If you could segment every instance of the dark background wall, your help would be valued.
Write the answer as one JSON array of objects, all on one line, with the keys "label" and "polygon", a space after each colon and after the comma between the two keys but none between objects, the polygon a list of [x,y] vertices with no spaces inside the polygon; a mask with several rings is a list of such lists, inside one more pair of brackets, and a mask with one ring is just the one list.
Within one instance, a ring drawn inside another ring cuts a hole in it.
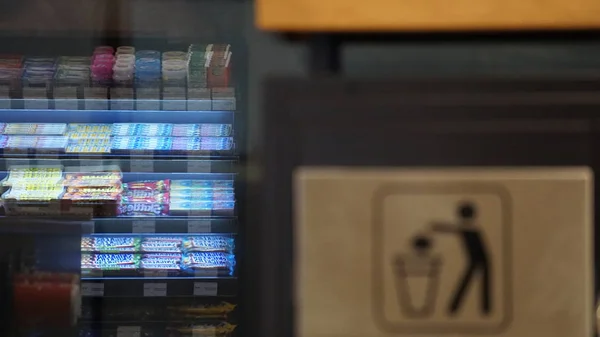
[{"label": "dark background wall", "polygon": [[[576,75],[589,76],[600,75],[600,34],[598,40],[558,37],[554,39],[542,38],[520,39],[496,37],[487,41],[481,40],[462,41],[458,40],[420,42],[410,41],[385,45],[379,44],[350,44],[344,48],[343,59],[343,74],[352,78],[421,77],[492,76],[567,76]],[[248,124],[252,135],[261,134],[261,109],[264,93],[260,84],[267,76],[308,76],[307,47],[298,43],[289,43],[272,34],[257,31],[253,26],[252,4],[247,2],[245,11],[246,23],[246,40],[250,49],[249,84],[249,112],[251,117]],[[251,147],[253,142],[258,137],[251,137]]]}]

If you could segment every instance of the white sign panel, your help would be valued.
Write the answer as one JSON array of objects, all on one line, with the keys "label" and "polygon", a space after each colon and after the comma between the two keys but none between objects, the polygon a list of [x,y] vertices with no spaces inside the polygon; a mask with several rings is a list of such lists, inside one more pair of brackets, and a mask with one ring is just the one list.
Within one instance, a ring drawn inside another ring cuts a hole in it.
[{"label": "white sign panel", "polygon": [[548,337],[582,337],[591,335],[593,291],[592,234],[592,177],[587,169],[464,169],[440,170],[310,169],[300,169],[295,177],[296,281],[297,320],[301,337],[345,336],[350,337],[400,337],[478,336],[493,335],[503,337],[543,336]]}]

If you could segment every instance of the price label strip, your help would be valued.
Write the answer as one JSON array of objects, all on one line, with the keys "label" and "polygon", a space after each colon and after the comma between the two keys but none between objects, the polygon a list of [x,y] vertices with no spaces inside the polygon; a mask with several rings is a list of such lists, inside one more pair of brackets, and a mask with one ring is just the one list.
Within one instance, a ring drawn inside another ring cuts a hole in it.
[{"label": "price label strip", "polygon": [[188,223],[188,233],[211,233],[212,231],[211,221],[207,220],[189,220]]},{"label": "price label strip", "polygon": [[160,110],[160,93],[158,89],[148,88],[138,88],[136,94],[137,94],[136,101],[136,110]]},{"label": "price label strip", "polygon": [[146,172],[150,172],[150,173],[154,172],[154,162],[151,160],[135,160],[133,158],[130,164],[130,171],[133,172],[142,172],[142,173]]},{"label": "price label strip", "polygon": [[132,224],[132,232],[135,233],[155,233],[156,231],[156,222],[153,220],[134,220]]},{"label": "price label strip", "polygon": [[141,337],[141,327],[139,326],[119,326],[117,329],[117,337]]},{"label": "price label strip", "polygon": [[23,96],[25,100],[24,105],[25,109],[37,110],[42,109],[49,109],[49,101],[47,95],[47,88],[43,87],[33,87],[31,88],[23,88]]},{"label": "price label strip", "polygon": [[184,88],[176,87],[172,87],[168,88],[163,88],[163,110],[187,110],[186,92]]},{"label": "price label strip", "polygon": [[7,86],[0,86],[0,109],[10,109],[12,105],[10,97],[10,88]]},{"label": "price label strip", "polygon": [[165,283],[145,283],[143,289],[144,297],[165,297],[167,294],[167,284]]},{"label": "price label strip", "polygon": [[108,90],[105,88],[84,88],[85,110],[108,110]]},{"label": "price label strip", "polygon": [[218,277],[218,270],[214,269],[200,269],[195,271],[195,276],[197,277],[214,278]]},{"label": "price label strip", "polygon": [[149,271],[144,271],[144,277],[149,278],[163,278],[168,277],[168,271],[162,270],[147,270]]},{"label": "price label strip", "polygon": [[102,283],[95,283],[85,282],[81,284],[81,295],[85,297],[100,297],[104,296],[104,284]]},{"label": "price label strip", "polygon": [[211,173],[212,166],[212,162],[208,160],[204,161],[203,161],[192,160],[188,161],[188,167],[187,169],[188,173]]},{"label": "price label strip", "polygon": [[212,337],[216,336],[216,331],[215,327],[206,327],[194,326],[192,332],[192,337]]},{"label": "price label strip", "polygon": [[212,211],[210,210],[205,210],[199,209],[197,210],[189,210],[188,212],[188,216],[210,216],[212,215]]},{"label": "price label strip", "polygon": [[194,284],[194,288],[193,292],[194,296],[217,296],[218,292],[218,284],[215,282],[195,282]]},{"label": "price label strip", "polygon": [[213,107],[212,105],[213,110],[236,111],[236,107],[235,88],[212,88],[212,101]]},{"label": "price label strip", "polygon": [[188,88],[188,94],[187,109],[190,111],[210,111],[212,108],[211,94],[210,89],[206,88]]},{"label": "price label strip", "polygon": [[111,88],[111,98],[110,102],[111,106],[111,110],[134,110],[134,97],[132,88]]},{"label": "price label strip", "polygon": [[60,110],[78,110],[77,87],[58,87],[54,89],[55,109]]}]

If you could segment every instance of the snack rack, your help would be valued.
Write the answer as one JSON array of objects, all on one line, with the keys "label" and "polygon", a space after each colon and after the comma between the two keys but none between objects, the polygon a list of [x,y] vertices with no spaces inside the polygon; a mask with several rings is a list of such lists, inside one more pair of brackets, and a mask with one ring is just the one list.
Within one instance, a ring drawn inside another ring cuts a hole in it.
[{"label": "snack rack", "polygon": [[[194,43],[179,48],[150,50],[136,55],[137,46],[102,45],[85,55],[63,56],[10,55],[0,56],[0,108],[3,115],[0,126],[2,197],[2,216],[14,219],[28,217],[63,219],[87,217],[93,222],[93,234],[82,236],[81,290],[83,301],[78,330],[79,336],[149,337],[226,336],[237,334],[238,279],[239,273],[238,215],[240,158],[237,147],[240,141],[236,80],[231,70],[233,47],[226,43]],[[125,51],[132,63],[122,66],[130,70],[117,69],[119,49]],[[168,55],[177,57],[180,62],[163,62]],[[102,67],[102,60],[113,58],[109,67]]]}]

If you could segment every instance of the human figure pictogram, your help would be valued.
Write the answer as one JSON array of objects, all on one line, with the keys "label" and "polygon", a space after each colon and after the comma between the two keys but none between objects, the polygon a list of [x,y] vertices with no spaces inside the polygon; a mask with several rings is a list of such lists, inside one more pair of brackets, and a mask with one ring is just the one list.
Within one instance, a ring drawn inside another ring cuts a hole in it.
[{"label": "human figure pictogram", "polygon": [[431,226],[433,231],[443,233],[453,233],[461,236],[461,241],[467,260],[467,267],[453,295],[448,308],[448,313],[454,315],[458,313],[465,300],[469,286],[475,282],[478,275],[481,281],[480,307],[481,311],[484,315],[488,315],[492,312],[491,283],[491,264],[488,251],[485,242],[482,231],[479,227],[476,220],[477,214],[476,207],[472,204],[467,202],[459,205],[457,209],[458,220],[457,224],[435,223]]}]

